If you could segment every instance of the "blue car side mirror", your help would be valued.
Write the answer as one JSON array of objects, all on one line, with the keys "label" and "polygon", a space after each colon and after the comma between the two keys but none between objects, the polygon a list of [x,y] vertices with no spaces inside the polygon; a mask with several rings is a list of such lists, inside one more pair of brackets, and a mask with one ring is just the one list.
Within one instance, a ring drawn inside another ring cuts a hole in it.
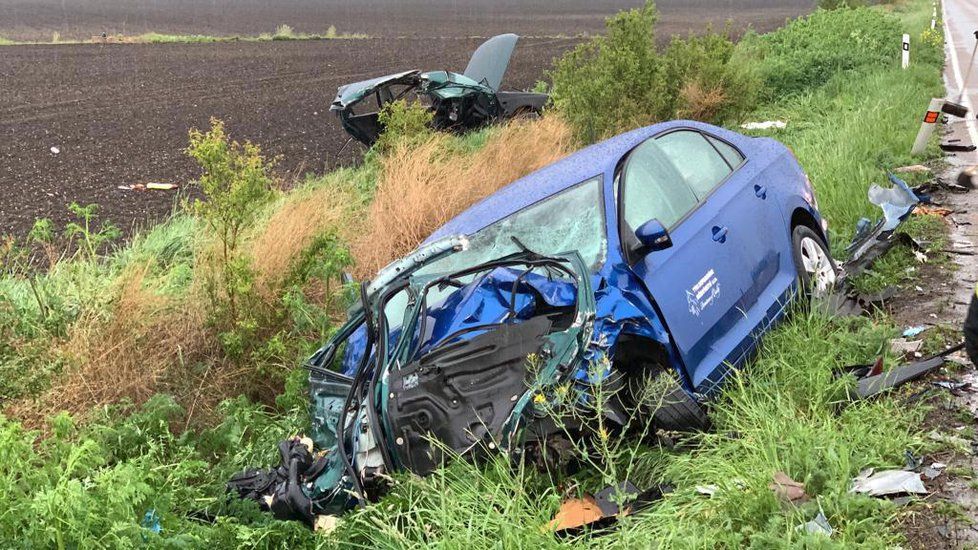
[{"label": "blue car side mirror", "polygon": [[665,249],[672,246],[671,238],[667,230],[658,219],[653,219],[641,225],[634,233],[641,244],[640,253],[646,253]]}]

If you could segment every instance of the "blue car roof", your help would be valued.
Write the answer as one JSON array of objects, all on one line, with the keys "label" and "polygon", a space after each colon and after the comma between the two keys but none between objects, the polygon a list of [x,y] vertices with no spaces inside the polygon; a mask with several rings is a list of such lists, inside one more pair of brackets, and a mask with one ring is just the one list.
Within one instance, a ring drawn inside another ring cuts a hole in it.
[{"label": "blue car roof", "polygon": [[426,239],[426,243],[451,235],[470,234],[531,205],[585,180],[612,170],[626,153],[646,139],[669,129],[680,127],[690,127],[704,130],[741,146],[746,138],[735,133],[695,121],[675,120],[633,130],[587,147],[515,181],[467,209],[441,227]]}]

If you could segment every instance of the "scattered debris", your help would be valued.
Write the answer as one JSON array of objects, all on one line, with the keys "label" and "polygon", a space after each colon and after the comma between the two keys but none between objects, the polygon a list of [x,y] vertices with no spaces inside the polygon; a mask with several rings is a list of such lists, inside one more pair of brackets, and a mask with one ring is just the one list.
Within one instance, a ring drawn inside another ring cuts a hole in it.
[{"label": "scattered debris", "polygon": [[585,495],[581,498],[568,499],[562,502],[558,511],[547,527],[550,530],[558,532],[579,528],[592,524],[602,519],[603,515],[594,498],[590,495]]},{"label": "scattered debris", "polygon": [[279,442],[280,465],[268,470],[248,469],[232,477],[227,485],[228,491],[236,494],[241,498],[258,502],[260,508],[264,511],[271,511],[276,519],[290,519],[302,521],[313,528],[317,519],[313,514],[312,501],[303,490],[303,485],[307,479],[314,479],[323,472],[332,456],[327,453],[314,458],[311,452],[312,440],[305,437],[295,437]]},{"label": "scattered debris", "polygon": [[920,473],[903,470],[889,470],[877,472],[872,468],[866,468],[853,481],[853,486],[849,492],[867,494],[871,496],[882,496],[912,494],[926,494],[927,491],[923,484]]},{"label": "scattered debris", "polygon": [[55,155],[59,154],[60,152],[60,148],[55,146],[52,146],[50,149],[51,153]]},{"label": "scattered debris", "polygon": [[796,531],[804,531],[810,534],[820,534],[829,537],[835,532],[829,523],[820,505],[819,507],[819,513],[813,520],[797,526]]},{"label": "scattered debris", "polygon": [[318,533],[325,535],[331,533],[338,527],[340,522],[338,516],[328,515],[318,515],[314,521],[313,530]]},{"label": "scattered debris", "polygon": [[976,185],[975,181],[978,176],[978,166],[972,166],[964,169],[960,172],[957,178],[957,184],[962,187],[968,189],[974,189]]},{"label": "scattered debris", "polygon": [[154,533],[159,534],[162,532],[162,528],[159,515],[155,509],[150,509],[145,512],[140,526]]},{"label": "scattered debris", "polygon": [[925,325],[916,326],[909,327],[901,334],[906,338],[911,338],[916,336],[920,334],[929,328],[931,328]]},{"label": "scattered debris", "polygon": [[945,207],[925,206],[922,205],[917,207],[914,213],[916,215],[926,215],[940,217],[945,217],[953,213],[953,210]]},{"label": "scattered debris", "polygon": [[920,248],[919,244],[905,234],[896,232],[897,227],[908,218],[920,201],[904,181],[892,174],[888,174],[889,180],[895,185],[887,190],[874,184],[870,189],[868,195],[869,201],[883,209],[883,216],[871,229],[870,221],[864,218],[857,224],[856,234],[847,249],[851,256],[849,260],[842,264],[843,276],[839,279],[845,279],[859,274],[897,242],[903,240],[915,248]]},{"label": "scattered debris", "polygon": [[923,347],[923,340],[909,340],[905,338],[890,339],[889,345],[892,352],[900,356],[904,356],[916,353]]},{"label": "scattered debris", "polygon": [[741,128],[749,130],[761,130],[782,129],[786,128],[787,122],[779,120],[775,120],[773,121],[753,122],[749,122],[741,125]]},{"label": "scattered debris", "polygon": [[874,375],[867,376],[859,379],[856,391],[857,396],[861,399],[865,399],[883,393],[935,370],[943,365],[945,359],[939,355],[928,359],[896,367],[886,372]]},{"label": "scattered debris", "polygon": [[647,507],[653,502],[661,499],[663,495],[671,490],[669,487],[660,485],[641,493],[631,482],[627,480],[619,484],[606,487],[593,496],[587,493],[583,497],[568,499],[561,503],[560,508],[546,528],[560,534],[571,534],[584,527],[597,528],[606,528],[615,522],[617,518],[635,513]]},{"label": "scattered debris", "polygon": [[123,190],[133,190],[137,191],[156,190],[172,190],[179,189],[179,184],[173,183],[151,182],[146,183],[141,183],[126,185],[121,185],[116,188]]},{"label": "scattered debris", "polygon": [[941,149],[946,152],[969,152],[977,150],[975,145],[968,145],[953,143],[943,143],[939,145]]},{"label": "scattered debris", "polygon": [[696,492],[700,494],[712,497],[720,488],[716,485],[697,485],[695,488]]},{"label": "scattered debris", "polygon": [[773,483],[769,484],[769,490],[770,488],[783,503],[800,504],[808,501],[809,497],[805,492],[805,488],[804,484],[791,479],[788,475],[780,471],[774,474],[773,479]]},{"label": "scattered debris", "polygon": [[928,173],[932,170],[926,166],[919,164],[900,167],[893,170],[894,173]]},{"label": "scattered debris", "polygon": [[862,294],[835,292],[823,298],[820,305],[825,313],[831,316],[858,316],[868,310],[883,309],[886,303],[897,295],[897,288],[890,286],[874,294]]}]

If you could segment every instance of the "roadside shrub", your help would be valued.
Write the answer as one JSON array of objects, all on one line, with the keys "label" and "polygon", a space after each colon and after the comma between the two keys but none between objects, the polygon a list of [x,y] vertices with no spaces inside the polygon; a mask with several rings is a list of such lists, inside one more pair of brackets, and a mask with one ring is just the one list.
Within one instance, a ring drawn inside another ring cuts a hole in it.
[{"label": "roadside shrub", "polygon": [[753,60],[761,77],[774,97],[807,92],[821,87],[837,75],[864,67],[881,68],[896,66],[900,57],[900,38],[903,32],[899,19],[875,9],[863,8],[844,8],[832,10],[820,10],[806,17],[796,19],[777,31],[763,35],[750,35],[743,40],[741,50],[745,60]]},{"label": "roadside shrub", "polygon": [[606,21],[606,33],[581,44],[558,60],[549,75],[553,82],[551,95],[555,108],[572,124],[579,139],[584,142],[593,142],[629,129],[680,116],[715,122],[734,117],[751,107],[758,88],[756,76],[742,63],[731,63],[735,45],[727,37],[711,32],[702,37],[675,38],[663,54],[657,52],[654,29],[658,16],[654,3],[650,0],[643,7],[621,12]]},{"label": "roadside shrub", "polygon": [[734,59],[735,45],[727,36],[711,32],[699,36],[692,36],[686,39],[673,39],[663,55],[667,81],[679,84],[675,104],[675,117],[717,122],[734,119],[753,108],[761,87],[759,78],[752,66],[740,59]]},{"label": "roadside shrub", "polygon": [[391,151],[394,147],[400,143],[416,144],[430,138],[434,133],[430,125],[433,118],[433,113],[422,105],[418,103],[410,103],[402,99],[387,103],[379,112],[379,121],[384,130],[373,148],[382,153]]},{"label": "roadside shrub", "polygon": [[654,29],[658,14],[653,2],[647,1],[643,7],[621,12],[607,19],[605,35],[596,37],[579,45],[557,61],[549,75],[553,82],[551,97],[555,108],[571,123],[580,139],[585,142],[593,142],[625,128],[640,126],[666,117],[672,111],[669,88],[675,85],[667,81],[665,67],[655,50]]},{"label": "roadside shrub", "polygon": [[205,270],[205,283],[212,310],[213,321],[223,333],[228,349],[240,352],[243,341],[254,328],[254,321],[251,317],[253,270],[248,256],[241,253],[240,246],[243,233],[252,225],[261,209],[272,199],[271,163],[266,162],[258,146],[249,142],[241,143],[229,140],[225,133],[223,122],[211,118],[211,129],[205,133],[195,129],[190,131],[190,144],[186,152],[199,163],[203,172],[197,183],[207,199],[190,204],[191,211],[202,219],[217,240],[217,251],[211,253],[209,260],[216,264],[216,271]]}]

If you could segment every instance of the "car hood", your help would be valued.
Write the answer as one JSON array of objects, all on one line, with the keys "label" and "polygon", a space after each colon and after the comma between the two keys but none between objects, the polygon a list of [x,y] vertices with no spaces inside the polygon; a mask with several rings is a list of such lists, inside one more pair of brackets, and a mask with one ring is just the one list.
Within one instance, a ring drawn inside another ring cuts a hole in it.
[{"label": "car hood", "polygon": [[360,101],[382,87],[397,84],[414,82],[421,73],[421,70],[410,70],[343,85],[338,88],[336,96],[331,105],[331,110],[342,110]]}]

